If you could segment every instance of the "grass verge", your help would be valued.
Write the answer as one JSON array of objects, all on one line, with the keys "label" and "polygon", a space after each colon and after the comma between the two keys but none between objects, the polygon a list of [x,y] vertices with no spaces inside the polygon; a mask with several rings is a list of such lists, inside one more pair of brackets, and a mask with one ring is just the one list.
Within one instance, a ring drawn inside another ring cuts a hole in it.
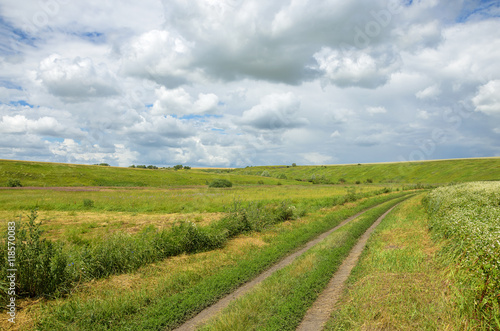
[{"label": "grass verge", "polygon": [[421,204],[422,194],[403,203],[382,221],[369,240],[357,266],[353,270],[348,282],[347,288],[325,330],[387,329],[392,330],[456,330],[465,328],[466,323],[455,310],[451,296],[452,287],[445,274],[446,269],[436,260],[436,254],[439,248],[431,239],[428,229],[428,219],[425,211]]}]

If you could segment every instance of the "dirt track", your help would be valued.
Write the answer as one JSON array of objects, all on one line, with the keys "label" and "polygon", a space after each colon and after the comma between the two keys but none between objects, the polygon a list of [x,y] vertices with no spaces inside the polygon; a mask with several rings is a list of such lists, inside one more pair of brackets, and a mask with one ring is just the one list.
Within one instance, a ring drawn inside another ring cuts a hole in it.
[{"label": "dirt track", "polygon": [[346,281],[355,265],[356,265],[363,250],[371,234],[380,223],[397,205],[388,210],[381,216],[372,225],[360,238],[347,257],[337,271],[333,276],[325,289],[319,296],[311,308],[307,312],[297,330],[302,331],[322,330],[334,309],[336,303],[340,297],[345,286]]},{"label": "dirt track", "polygon": [[[245,284],[232,293],[226,296],[213,305],[205,309],[176,329],[176,331],[183,331],[194,330],[223,309],[228,306],[231,301],[236,299],[249,291],[254,287],[259,284],[276,271],[280,270],[293,262],[297,257],[301,255],[335,231],[364,213],[378,206],[376,205],[344,220],[340,224],[307,243],[303,248],[286,257],[277,264],[267,270],[251,281]],[[354,247],[346,261],[348,261],[354,251],[359,251],[355,261],[347,263],[350,268],[345,278],[349,275],[351,269],[355,265],[360,254],[364,247],[369,236],[378,223],[395,207],[393,207],[381,216],[366,232],[361,238],[356,246]],[[314,322],[321,320],[315,317],[317,314],[317,310],[314,310],[310,318]],[[332,279],[333,281],[346,263],[345,261]],[[319,330],[322,328],[310,328],[307,326],[301,330]],[[319,310],[325,310],[320,306]],[[359,246],[365,237],[364,242]],[[327,289],[331,287],[329,284]],[[335,304],[337,297],[333,303]],[[339,289],[339,294],[342,289]],[[332,305],[331,302],[327,304]]]}]

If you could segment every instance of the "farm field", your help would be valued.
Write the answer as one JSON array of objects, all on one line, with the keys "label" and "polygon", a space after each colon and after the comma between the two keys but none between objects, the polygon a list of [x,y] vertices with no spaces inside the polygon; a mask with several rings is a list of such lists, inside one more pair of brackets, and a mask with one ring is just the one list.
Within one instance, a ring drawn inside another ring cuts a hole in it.
[{"label": "farm field", "polygon": [[[190,170],[116,168],[97,166],[70,166],[29,162],[1,161],[0,174],[13,178],[13,168],[23,167],[17,174],[24,187],[0,189],[0,217],[3,236],[7,236],[7,222],[17,221],[19,260],[37,261],[19,272],[18,324],[14,325],[2,320],[1,328],[16,330],[42,330],[173,329],[315,238],[356,213],[376,207],[347,224],[213,318],[203,329],[215,330],[256,329],[286,330],[295,328],[361,234],[386,210],[404,200],[378,227],[347,285],[347,289],[327,328],[356,329],[363,325],[405,329],[417,321],[425,328],[442,329],[467,326],[496,327],[499,309],[498,289],[499,269],[496,242],[500,237],[498,219],[499,183],[500,163],[498,158],[425,162],[409,165],[393,164],[311,167],[255,167],[227,170],[216,169]],[[388,273],[397,280],[405,278],[398,286],[410,288],[407,296],[400,296],[381,282]],[[365,316],[360,310],[368,293],[382,297],[371,302],[379,314]],[[209,188],[206,183],[219,178],[232,180],[233,188]],[[479,179],[493,181],[435,188],[448,180],[470,182]],[[394,310],[412,300],[413,310],[394,318]],[[402,166],[413,169],[397,180],[387,175]],[[465,246],[472,257],[452,270],[446,265],[457,265]],[[86,183],[75,180],[74,172],[90,168]],[[429,313],[427,301],[435,298],[435,293],[441,293],[437,308]],[[494,248],[486,252],[474,244],[481,240]],[[56,178],[59,170],[62,178],[74,178],[65,185]],[[41,173],[52,173],[45,186]],[[479,215],[483,215],[473,228],[469,223]],[[95,184],[107,176],[109,180],[102,186]],[[449,223],[450,213],[461,222]],[[418,284],[430,289],[421,295]],[[1,254],[4,264],[7,254],[3,246]],[[460,234],[460,246],[452,246],[457,242],[456,233]],[[477,260],[490,261],[478,266]],[[455,173],[460,167],[465,175]],[[441,181],[435,173],[443,173]]]}]

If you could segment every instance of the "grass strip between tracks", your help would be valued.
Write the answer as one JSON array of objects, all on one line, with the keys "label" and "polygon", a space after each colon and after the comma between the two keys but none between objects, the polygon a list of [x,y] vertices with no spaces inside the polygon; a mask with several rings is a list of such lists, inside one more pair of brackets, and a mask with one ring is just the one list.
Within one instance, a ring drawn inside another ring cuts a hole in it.
[{"label": "grass strip between tracks", "polygon": [[326,286],[331,278],[362,234],[386,211],[406,198],[404,197],[386,202],[368,211],[336,231],[298,258],[290,265],[278,271],[246,295],[232,303],[229,307],[207,324],[202,330],[295,330],[299,324],[307,310]]},{"label": "grass strip between tracks", "polygon": [[64,329],[69,330],[100,330],[117,329],[126,330],[149,329],[157,330],[162,328],[171,329],[181,324],[186,320],[251,279],[296,249],[320,234],[335,226],[348,217],[382,202],[409,195],[405,192],[375,197],[362,201],[354,206],[344,206],[311,222],[307,222],[289,230],[283,228],[269,239],[269,245],[249,253],[245,257],[230,265],[223,267],[209,275],[185,280],[181,283],[175,284],[175,288],[165,290],[160,283],[157,292],[168,292],[164,295],[143,291],[136,294],[120,298],[120,304],[110,303],[104,300],[95,300],[87,301],[70,300],[44,310],[36,323],[36,328],[42,330]]}]

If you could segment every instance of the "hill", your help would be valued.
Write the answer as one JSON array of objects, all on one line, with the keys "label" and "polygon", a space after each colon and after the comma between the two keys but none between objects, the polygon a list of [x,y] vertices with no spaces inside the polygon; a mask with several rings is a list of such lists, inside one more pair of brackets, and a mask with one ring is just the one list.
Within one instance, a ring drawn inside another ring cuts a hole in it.
[{"label": "hill", "polygon": [[345,183],[364,183],[371,181],[375,183],[411,183],[444,184],[454,182],[463,182],[489,180],[500,180],[500,158],[457,159],[415,162],[378,163],[368,164],[342,165],[314,166],[273,166],[251,167],[235,170],[234,173],[249,175],[259,175],[266,171],[273,177],[285,177],[296,180],[329,183],[337,183],[345,181]]},{"label": "hill", "polygon": [[193,185],[205,185],[212,180],[220,178],[229,180],[237,185],[266,184],[275,185],[279,182],[283,184],[350,184],[361,183],[440,184],[486,180],[500,180],[500,158],[463,159],[416,162],[383,163],[348,165],[308,166],[263,166],[234,169],[191,169],[187,170],[126,168],[102,166],[23,161],[0,160],[0,186],[8,186],[9,180],[18,180],[23,186],[44,187],[111,186],[126,187],[167,187]]}]

